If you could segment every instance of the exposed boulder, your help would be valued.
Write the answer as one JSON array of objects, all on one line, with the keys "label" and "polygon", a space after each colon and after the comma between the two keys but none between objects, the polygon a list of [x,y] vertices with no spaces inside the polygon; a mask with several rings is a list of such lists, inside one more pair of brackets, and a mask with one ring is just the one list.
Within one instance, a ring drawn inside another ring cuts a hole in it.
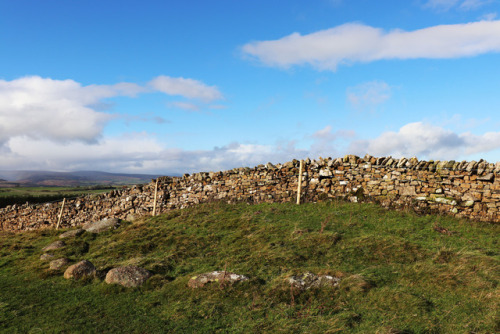
[{"label": "exposed boulder", "polygon": [[217,282],[221,284],[229,284],[231,285],[237,282],[249,280],[247,276],[241,275],[229,272],[221,271],[213,271],[215,272],[205,273],[193,277],[189,280],[188,285],[191,288],[199,288],[204,286],[208,283],[213,282]]},{"label": "exposed boulder", "polygon": [[69,279],[73,278],[77,280],[80,279],[88,277],[94,277],[96,273],[96,268],[90,261],[84,260],[68,267],[64,273],[64,278]]},{"label": "exposed boulder", "polygon": [[42,251],[45,252],[53,250],[56,250],[62,248],[66,245],[64,241],[59,240],[57,241],[56,241],[43,248]]},{"label": "exposed boulder", "polygon": [[306,290],[312,288],[332,287],[338,285],[341,279],[338,277],[327,275],[318,275],[308,272],[300,275],[290,277],[289,282],[292,286],[301,290]]},{"label": "exposed boulder", "polygon": [[45,261],[52,260],[55,256],[53,254],[49,253],[45,253],[41,255],[40,258],[41,261]]},{"label": "exposed boulder", "polygon": [[118,267],[110,270],[106,275],[105,282],[109,284],[118,284],[127,287],[134,287],[141,286],[152,274],[145,269],[135,266],[126,266],[124,267]]},{"label": "exposed boulder", "polygon": [[59,258],[61,259],[57,259],[50,262],[49,268],[52,270],[59,270],[66,266],[70,263],[70,260],[66,258]]},{"label": "exposed boulder", "polygon": [[70,230],[65,232],[60,235],[59,234],[59,238],[64,239],[62,238],[67,238],[74,237],[78,236],[84,233],[86,231],[83,229],[77,229],[73,230]]},{"label": "exposed boulder", "polygon": [[82,227],[85,231],[93,233],[100,233],[109,230],[118,228],[120,224],[120,220],[116,218],[106,218],[99,221],[86,223]]}]

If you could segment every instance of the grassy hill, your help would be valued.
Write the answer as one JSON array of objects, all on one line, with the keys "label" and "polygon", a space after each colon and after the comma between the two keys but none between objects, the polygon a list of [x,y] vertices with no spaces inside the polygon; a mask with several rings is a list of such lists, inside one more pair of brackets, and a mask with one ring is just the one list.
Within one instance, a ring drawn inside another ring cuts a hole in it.
[{"label": "grassy hill", "polygon": [[[0,177],[18,185],[22,187],[51,187],[55,186],[64,187],[89,186],[94,185],[129,185],[134,184],[147,183],[159,175],[141,174],[107,173],[108,172],[88,171],[62,172],[42,171],[0,171]],[[0,182],[0,187],[3,185]]]},{"label": "grassy hill", "polygon": [[[73,261],[88,259],[100,270],[100,277],[83,281],[64,280],[61,272],[49,271],[47,263],[39,260],[43,247],[56,240],[62,231],[50,230],[17,234],[0,232],[0,332],[91,332],[146,333],[174,332],[183,333],[292,333],[491,333],[500,331],[498,280],[500,276],[498,235],[500,225],[479,223],[438,216],[417,216],[411,213],[386,211],[374,205],[326,202],[297,206],[292,204],[230,205],[218,203],[206,204],[131,223],[126,221],[119,229],[97,235],[85,234],[69,242],[57,255],[69,257]],[[142,266],[154,274],[141,288],[125,288],[104,283],[101,276],[112,267],[131,264]],[[198,289],[190,289],[186,283],[196,274],[223,269],[248,276],[249,280],[232,286],[214,284]],[[341,279],[339,286],[301,291],[291,287],[288,277],[306,272],[332,275]]]},{"label": "grassy hill", "polygon": [[109,192],[117,187],[107,185],[102,185],[100,186],[72,187],[18,187],[2,188],[0,185],[0,208],[15,204],[23,204],[27,202],[31,204],[42,203],[61,200],[64,198],[69,198],[88,195],[86,194]]}]

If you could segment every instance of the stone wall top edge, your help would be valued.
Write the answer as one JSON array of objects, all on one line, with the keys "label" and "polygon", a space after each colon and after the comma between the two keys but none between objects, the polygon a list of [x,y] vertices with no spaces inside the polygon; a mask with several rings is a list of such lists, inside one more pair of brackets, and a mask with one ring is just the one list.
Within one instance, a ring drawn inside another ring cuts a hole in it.
[{"label": "stone wall top edge", "polygon": [[[450,160],[420,160],[416,157],[408,158],[393,158],[392,156],[380,157],[375,157],[368,155],[362,158],[355,155],[347,155],[343,157],[333,158],[329,157],[325,158],[320,157],[313,160],[309,158],[304,159],[304,164],[306,168],[321,168],[326,167],[335,168],[340,166],[361,167],[366,166],[409,169],[428,171],[433,172],[445,170],[463,172],[480,175],[491,173],[500,174],[500,162],[490,163],[482,159],[478,161],[468,161],[464,160],[460,161]],[[194,179],[199,178],[203,179],[207,177],[219,176],[237,174],[246,174],[258,171],[280,170],[284,168],[295,168],[299,167],[300,160],[295,159],[287,162],[274,164],[270,162],[253,167],[241,167],[223,171],[215,172],[199,172],[191,174],[186,174],[182,177],[171,177],[171,179]]]}]

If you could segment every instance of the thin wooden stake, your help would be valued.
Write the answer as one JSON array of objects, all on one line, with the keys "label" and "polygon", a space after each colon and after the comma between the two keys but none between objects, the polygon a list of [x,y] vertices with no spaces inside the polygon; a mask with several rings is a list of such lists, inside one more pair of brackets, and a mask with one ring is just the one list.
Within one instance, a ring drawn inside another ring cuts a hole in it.
[{"label": "thin wooden stake", "polygon": [[61,220],[62,218],[63,211],[65,204],[65,200],[67,199],[63,198],[63,200],[62,204],[58,218],[58,220],[57,224],[56,229],[59,229]]},{"label": "thin wooden stake", "polygon": [[156,209],[157,197],[158,183],[158,179],[157,177],[155,186],[154,203],[152,216],[155,216],[156,214]]},{"label": "thin wooden stake", "polygon": [[299,175],[298,181],[297,198],[297,205],[299,205],[300,204],[301,192],[302,177],[303,169],[303,160],[300,160]]}]

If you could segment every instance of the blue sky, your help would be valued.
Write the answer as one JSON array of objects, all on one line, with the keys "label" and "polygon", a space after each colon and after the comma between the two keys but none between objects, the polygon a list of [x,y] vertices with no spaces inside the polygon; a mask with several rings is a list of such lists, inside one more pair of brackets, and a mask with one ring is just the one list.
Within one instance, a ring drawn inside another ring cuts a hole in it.
[{"label": "blue sky", "polygon": [[276,163],[300,158],[337,157],[347,154],[440,159],[500,161],[500,0],[422,0],[396,1],[348,0],[286,1],[134,1],[0,0],[0,169],[97,170],[116,172],[177,174],[187,172],[221,170],[270,162]]}]

